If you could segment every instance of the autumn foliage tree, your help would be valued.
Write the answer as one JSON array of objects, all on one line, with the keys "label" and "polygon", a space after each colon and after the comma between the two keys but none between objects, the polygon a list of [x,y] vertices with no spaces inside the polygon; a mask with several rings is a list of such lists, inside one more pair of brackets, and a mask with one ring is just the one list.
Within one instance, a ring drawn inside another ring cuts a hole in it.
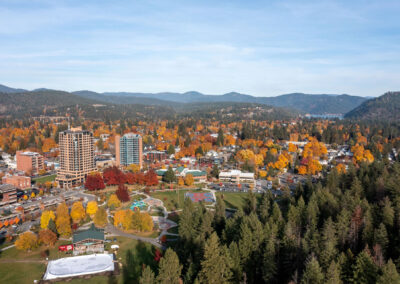
[{"label": "autumn foliage tree", "polygon": [[121,206],[121,202],[118,198],[116,194],[112,194],[109,198],[107,202],[107,206],[112,209],[117,208]]},{"label": "autumn foliage tree", "polygon": [[102,207],[100,207],[96,212],[93,220],[95,225],[99,227],[104,227],[107,223],[107,214],[106,210]]},{"label": "autumn foliage tree", "polygon": [[42,229],[46,229],[48,226],[50,219],[55,220],[55,215],[53,211],[52,211],[47,210],[42,212],[40,223]]},{"label": "autumn foliage tree", "polygon": [[86,209],[86,213],[90,216],[93,217],[96,213],[98,209],[98,205],[96,201],[92,201],[88,202]]},{"label": "autumn foliage tree", "polygon": [[194,184],[194,179],[192,174],[187,174],[185,177],[184,181],[187,186],[190,186]]},{"label": "autumn foliage tree", "polygon": [[103,175],[104,182],[108,185],[116,185],[123,184],[127,182],[125,174],[117,167],[115,166],[111,167],[110,167],[104,170]]},{"label": "autumn foliage tree", "polygon": [[56,224],[57,230],[60,235],[64,237],[69,237],[71,234],[71,227],[70,218],[67,205],[64,203],[60,203],[57,208],[56,213]]},{"label": "autumn foliage tree", "polygon": [[158,180],[156,172],[152,169],[145,174],[145,182],[147,186],[153,186],[158,185]]},{"label": "autumn foliage tree", "polygon": [[85,188],[91,191],[104,189],[105,187],[105,185],[102,177],[101,174],[96,172],[96,173],[89,174],[86,179],[85,186]]},{"label": "autumn foliage tree", "polygon": [[38,241],[37,235],[32,232],[28,231],[19,235],[18,239],[15,241],[15,245],[17,249],[22,250],[30,250],[37,247]]},{"label": "autumn foliage tree", "polygon": [[118,187],[117,192],[116,190],[116,195],[121,202],[128,202],[130,199],[128,190],[126,186],[122,184],[121,183]]},{"label": "autumn foliage tree", "polygon": [[47,246],[53,246],[57,240],[57,235],[49,229],[44,229],[39,231],[39,241]]},{"label": "autumn foliage tree", "polygon": [[83,206],[81,202],[77,201],[78,202],[74,202],[71,209],[71,217],[74,223],[78,223],[85,218],[85,211]]}]

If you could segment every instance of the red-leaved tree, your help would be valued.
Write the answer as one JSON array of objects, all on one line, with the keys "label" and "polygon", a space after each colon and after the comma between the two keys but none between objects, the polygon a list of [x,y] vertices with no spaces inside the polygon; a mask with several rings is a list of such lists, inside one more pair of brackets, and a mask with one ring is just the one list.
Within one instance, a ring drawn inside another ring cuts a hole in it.
[{"label": "red-leaved tree", "polygon": [[156,172],[152,169],[145,174],[145,184],[148,186],[153,186],[158,185],[158,180]]},{"label": "red-leaved tree", "polygon": [[130,200],[130,199],[127,187],[123,184],[119,184],[118,189],[117,188],[116,194],[118,198],[121,202],[126,202]]},{"label": "red-leaved tree", "polygon": [[110,167],[104,170],[103,175],[104,182],[108,185],[116,185],[123,184],[127,182],[125,174],[117,167],[115,166],[111,167]]},{"label": "red-leaved tree", "polygon": [[85,184],[85,188],[91,191],[104,189],[105,187],[105,185],[102,177],[100,173],[95,173],[87,176]]}]

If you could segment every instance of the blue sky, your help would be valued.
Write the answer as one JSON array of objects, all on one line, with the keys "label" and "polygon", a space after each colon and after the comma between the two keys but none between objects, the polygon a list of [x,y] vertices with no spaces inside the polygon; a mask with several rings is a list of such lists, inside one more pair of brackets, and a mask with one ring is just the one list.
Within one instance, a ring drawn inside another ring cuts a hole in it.
[{"label": "blue sky", "polygon": [[182,92],[194,90],[209,94],[220,94],[233,91],[259,96],[271,96],[293,92],[318,93],[345,93],[364,96],[376,96],[390,90],[400,90],[400,1],[281,1],[210,1],[206,0],[198,1],[116,1],[88,0],[72,1],[0,0],[0,83],[14,87],[31,89],[43,87],[72,91],[76,90],[158,92],[165,91]]}]

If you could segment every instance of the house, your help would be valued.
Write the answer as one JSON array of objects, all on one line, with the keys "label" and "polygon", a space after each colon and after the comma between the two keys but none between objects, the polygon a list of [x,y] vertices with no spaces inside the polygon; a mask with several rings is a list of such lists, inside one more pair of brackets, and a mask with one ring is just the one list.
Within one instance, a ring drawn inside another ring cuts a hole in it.
[{"label": "house", "polygon": [[92,224],[90,228],[86,230],[74,233],[73,238],[74,251],[73,254],[75,255],[87,253],[87,254],[94,253],[104,253],[104,242],[105,238],[103,229],[98,229]]}]

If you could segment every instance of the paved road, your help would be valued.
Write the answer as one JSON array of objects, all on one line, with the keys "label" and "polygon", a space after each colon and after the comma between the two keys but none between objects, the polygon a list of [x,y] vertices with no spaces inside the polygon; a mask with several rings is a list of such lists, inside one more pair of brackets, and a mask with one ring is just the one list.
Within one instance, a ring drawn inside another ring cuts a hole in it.
[{"label": "paved road", "polygon": [[162,246],[157,240],[159,239],[155,238],[150,238],[142,237],[135,235],[130,234],[119,230],[112,225],[110,224],[108,224],[105,229],[105,231],[112,234],[112,235],[121,236],[133,239],[138,240],[145,242],[147,242],[157,247],[162,248]]},{"label": "paved road", "polygon": [[14,243],[13,245],[8,246],[1,249],[0,248],[0,252],[3,251],[7,250],[13,247],[15,247]]}]

